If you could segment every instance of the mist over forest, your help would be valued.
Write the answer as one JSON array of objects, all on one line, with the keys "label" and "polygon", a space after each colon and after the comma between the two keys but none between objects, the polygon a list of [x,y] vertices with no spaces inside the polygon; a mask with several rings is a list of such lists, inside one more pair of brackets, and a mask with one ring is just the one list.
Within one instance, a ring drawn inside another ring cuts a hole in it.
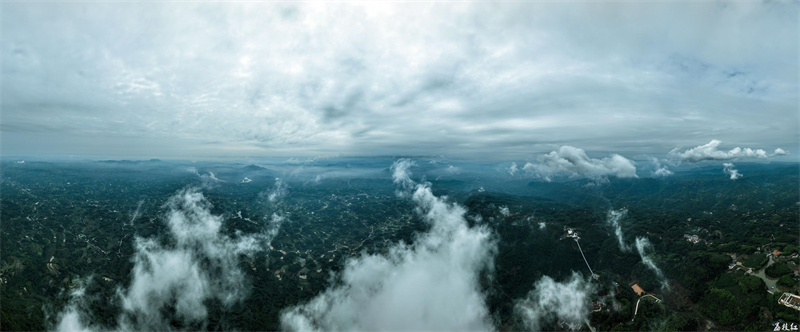
[{"label": "mist over forest", "polygon": [[[108,160],[67,162],[4,161],[2,171],[3,244],[3,266],[3,326],[11,330],[230,330],[560,330],[565,329],[702,330],[709,322],[722,329],[768,328],[777,319],[796,323],[796,311],[777,302],[780,293],[798,291],[797,230],[798,163],[738,163],[743,177],[732,180],[717,161],[675,168],[670,176],[655,176],[656,165],[636,168],[637,176],[569,174],[543,176],[535,171],[513,170],[511,163],[476,163],[440,158],[355,158],[254,163]],[[747,270],[775,268],[784,271],[758,279]],[[717,311],[729,295],[737,311]],[[632,285],[651,295],[640,299]],[[775,249],[782,254],[765,259]]]}]

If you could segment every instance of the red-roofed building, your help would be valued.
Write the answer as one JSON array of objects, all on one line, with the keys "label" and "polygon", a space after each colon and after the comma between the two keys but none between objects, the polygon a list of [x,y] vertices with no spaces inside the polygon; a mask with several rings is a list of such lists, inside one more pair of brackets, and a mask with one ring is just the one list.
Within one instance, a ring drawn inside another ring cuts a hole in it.
[{"label": "red-roofed building", "polygon": [[771,253],[776,257],[782,254],[782,252],[777,250],[775,250]]}]

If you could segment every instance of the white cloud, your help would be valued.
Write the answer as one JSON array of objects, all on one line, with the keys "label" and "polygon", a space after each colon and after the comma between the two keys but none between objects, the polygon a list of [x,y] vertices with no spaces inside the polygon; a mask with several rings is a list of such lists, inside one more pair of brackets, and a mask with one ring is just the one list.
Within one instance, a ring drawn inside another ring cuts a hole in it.
[{"label": "white cloud", "polygon": [[194,174],[199,177],[201,183],[201,187],[207,189],[212,188],[220,182],[226,182],[217,178],[213,172],[208,172],[208,174],[200,174],[196,167],[186,167],[186,171]]},{"label": "white cloud", "polygon": [[510,211],[508,207],[506,206],[501,206],[499,209],[499,211],[504,217],[508,217],[510,215]]},{"label": "white cloud", "polygon": [[563,146],[557,151],[551,151],[550,153],[539,156],[536,163],[528,162],[522,169],[526,171],[549,180],[554,176],[562,175],[571,176],[583,175],[592,177],[612,175],[625,178],[636,178],[636,168],[631,161],[617,154],[613,154],[609,157],[601,159],[589,158],[583,149],[577,148],[570,146]]},{"label": "white cloud", "polygon": [[734,169],[735,165],[731,163],[723,163],[724,169],[723,167],[723,172],[730,175],[730,179],[732,180],[736,180],[742,177],[744,175],[738,172],[738,170]]},{"label": "white cloud", "polygon": [[479,273],[491,269],[496,246],[490,231],[484,227],[469,227],[464,217],[465,209],[434,196],[427,185],[414,183],[409,177],[412,161],[399,160],[392,167],[394,181],[407,190],[424,220],[432,225],[430,231],[419,235],[411,245],[397,244],[391,247],[386,255],[366,254],[348,260],[340,276],[341,280],[308,302],[285,310],[281,316],[282,328],[293,331],[331,331],[440,330],[457,331],[494,329],[478,280]]},{"label": "white cloud", "polygon": [[627,215],[627,209],[615,210],[610,209],[607,213],[607,223],[613,227],[616,236],[618,241],[620,250],[624,252],[630,251],[630,247],[624,243],[624,238],[622,230],[619,221]]},{"label": "white cloud", "polygon": [[666,167],[668,166],[661,166],[663,167],[659,167],[656,171],[653,172],[653,176],[658,177],[664,177],[669,176],[675,174]]},{"label": "white cloud", "polygon": [[86,314],[88,311],[88,303],[86,298],[86,290],[87,284],[91,282],[92,278],[91,276],[84,279],[78,279],[74,282],[78,283],[75,288],[71,290],[69,294],[70,298],[66,308],[58,315],[58,322],[54,329],[57,331],[84,332],[89,332],[101,329],[100,328],[90,324],[90,317]]},{"label": "white cloud", "polygon": [[412,175],[410,168],[416,165],[416,162],[408,159],[399,159],[389,168],[392,172],[393,183],[401,185],[403,190],[398,191],[398,195],[401,196],[410,191],[416,186],[415,182],[411,180],[410,176]]},{"label": "white cloud", "polygon": [[654,177],[664,177],[669,176],[674,174],[673,172],[668,169],[666,165],[662,166],[661,163],[658,158],[652,157],[650,157],[650,159],[655,168],[655,171],[651,172]]},{"label": "white cloud", "polygon": [[673,149],[668,155],[672,158],[680,161],[695,162],[710,160],[752,159],[767,159],[774,156],[788,154],[783,150],[779,148],[769,155],[765,150],[761,149],[742,148],[736,147],[728,151],[718,150],[722,142],[718,140],[713,140],[707,144],[695,147],[687,150],[683,152],[679,152],[680,148]]},{"label": "white cloud", "polygon": [[510,167],[509,167],[508,171],[510,175],[514,176],[518,170],[517,164],[514,162],[512,162]]},{"label": "white cloud", "polygon": [[212,180],[219,182],[226,182],[223,180],[221,180],[217,178],[213,172],[209,172],[209,178]]},{"label": "white cloud", "polygon": [[[187,325],[205,321],[207,315],[206,300],[219,300],[225,309],[244,299],[249,294],[245,274],[238,266],[240,255],[251,256],[267,247],[277,233],[281,218],[273,218],[263,233],[248,235],[238,234],[234,239],[219,232],[224,218],[210,214],[211,205],[197,189],[185,189],[173,196],[165,206],[169,209],[166,215],[166,222],[173,242],[167,245],[154,238],[135,238],[134,266],[132,272],[132,279],[127,289],[118,289],[118,298],[122,306],[122,312],[117,320],[116,330],[172,330],[171,321]],[[63,331],[80,330],[104,330],[87,320],[79,304],[83,300],[80,292],[72,296],[73,302],[59,316],[58,328]],[[174,307],[174,314],[164,314],[163,307]]]},{"label": "white cloud", "polygon": [[568,324],[572,330],[576,330],[587,321],[591,303],[591,296],[594,291],[593,284],[583,279],[578,273],[573,273],[570,279],[563,282],[557,282],[549,276],[545,276],[534,284],[534,289],[530,291],[524,299],[516,301],[513,312],[521,317],[527,330],[540,331],[543,325],[549,322],[562,321]]},{"label": "white cloud", "polygon": [[[652,245],[648,239],[644,237],[636,237],[635,242],[635,247],[643,263],[648,268],[655,272],[659,279],[661,279],[662,287],[669,288],[668,284],[662,272],[651,258],[647,254],[647,249],[652,249]],[[622,209],[620,210],[609,210],[607,214],[607,223],[613,227],[621,251],[628,252],[631,250],[630,246],[625,243],[623,233],[619,221],[623,219],[627,214],[627,209]]]}]

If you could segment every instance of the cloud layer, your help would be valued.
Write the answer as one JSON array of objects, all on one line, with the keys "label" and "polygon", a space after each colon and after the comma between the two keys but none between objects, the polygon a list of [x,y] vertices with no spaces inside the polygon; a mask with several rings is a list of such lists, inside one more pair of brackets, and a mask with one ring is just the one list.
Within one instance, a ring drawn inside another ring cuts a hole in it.
[{"label": "cloud layer", "polygon": [[400,243],[390,248],[386,254],[361,255],[347,261],[338,282],[307,303],[286,309],[281,316],[282,328],[292,331],[345,331],[432,330],[465,331],[494,329],[478,282],[479,274],[492,268],[496,245],[490,231],[483,227],[469,227],[464,217],[465,209],[433,195],[428,185],[416,183],[409,178],[412,161],[400,160],[392,166],[394,180],[417,206],[417,211],[432,228],[426,233],[420,234],[411,245]]},{"label": "cloud layer", "polygon": [[[249,294],[245,274],[238,266],[241,256],[251,256],[267,247],[278,230],[280,219],[273,219],[264,233],[231,237],[221,233],[223,217],[210,214],[211,205],[197,189],[187,189],[179,192],[165,205],[168,209],[166,221],[173,244],[167,245],[154,238],[136,238],[132,279],[128,288],[118,290],[118,300],[121,304],[122,311],[113,330],[172,330],[171,322],[181,322],[185,328],[203,326],[207,315],[206,300],[217,300],[226,308],[244,299]],[[107,326],[97,326],[87,319],[86,313],[81,310],[82,292],[77,292],[72,295],[71,304],[59,315],[57,327],[59,331],[92,330],[109,330]],[[163,308],[173,308],[175,313],[165,315]]]},{"label": "cloud layer", "polygon": [[613,154],[608,157],[600,159],[589,158],[583,149],[577,148],[570,146],[563,146],[557,151],[551,151],[550,153],[539,156],[537,162],[529,162],[522,168],[527,172],[537,175],[549,181],[555,176],[588,176],[592,177],[612,175],[624,178],[637,177],[636,172],[636,168],[631,161],[617,154]]},{"label": "cloud layer", "polygon": [[41,154],[50,153],[177,158],[260,155],[305,157],[323,153],[395,155],[439,154],[512,160],[570,143],[588,150],[651,153],[710,139],[739,140],[761,145],[796,146],[798,127],[798,5],[792,2],[601,3],[579,2],[471,2],[456,6],[450,3],[180,2],[11,2],[3,5],[0,45],[3,87],[0,97],[2,142],[4,154]]}]

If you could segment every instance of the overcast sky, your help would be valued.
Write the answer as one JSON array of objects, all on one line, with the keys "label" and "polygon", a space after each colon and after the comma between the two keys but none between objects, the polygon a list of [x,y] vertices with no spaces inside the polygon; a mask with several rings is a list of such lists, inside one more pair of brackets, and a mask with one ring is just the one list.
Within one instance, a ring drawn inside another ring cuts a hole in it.
[{"label": "overcast sky", "polygon": [[525,159],[569,144],[592,153],[664,154],[677,147],[692,148],[720,139],[723,148],[785,149],[796,160],[800,140],[798,104],[798,3],[768,2],[446,3],[345,4],[300,3],[4,2],[2,6],[2,116],[0,125],[3,155],[77,155],[135,158],[277,157],[332,155],[437,155],[481,159]]}]

